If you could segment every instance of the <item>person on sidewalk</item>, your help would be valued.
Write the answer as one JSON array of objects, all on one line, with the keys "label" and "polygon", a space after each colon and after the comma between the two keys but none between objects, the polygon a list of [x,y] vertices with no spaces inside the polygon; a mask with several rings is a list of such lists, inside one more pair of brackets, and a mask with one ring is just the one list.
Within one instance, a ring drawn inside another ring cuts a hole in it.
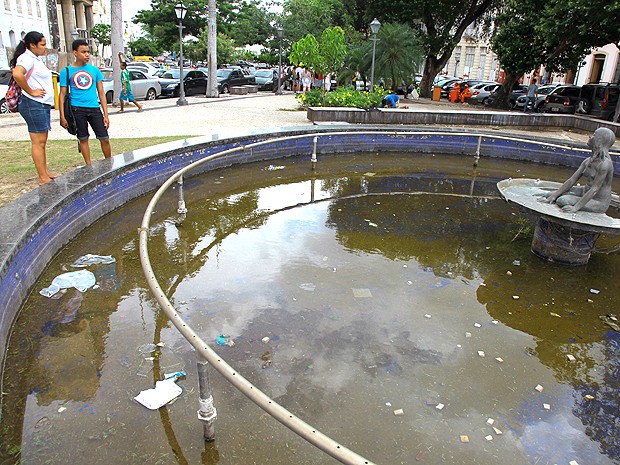
[{"label": "person on sidewalk", "polygon": [[385,96],[382,101],[380,108],[388,107],[391,108],[397,108],[398,106],[399,98],[397,94],[393,93]]},{"label": "person on sidewalk", "polygon": [[51,128],[50,115],[52,106],[54,102],[54,92],[52,78],[52,73],[41,60],[40,56],[45,56],[47,50],[45,37],[40,32],[32,31],[25,35],[16,48],[13,58],[10,63],[13,78],[22,90],[18,105],[19,112],[26,121],[31,142],[31,154],[39,179],[39,185],[45,184],[59,176],[49,171],[46,158],[46,145]]},{"label": "person on sidewalk", "polygon": [[127,67],[126,62],[122,61],[120,62],[121,72],[121,91],[119,99],[120,101],[120,112],[124,112],[124,103],[127,102],[133,103],[138,109],[138,113],[142,111],[142,106],[136,101],[131,89],[130,82],[130,73]]},{"label": "person on sidewalk", "polygon": [[524,111],[526,114],[529,110],[530,104],[531,101],[532,109],[533,112],[536,102],[538,93],[537,92],[538,90],[537,79],[533,79],[532,83],[528,86],[525,100]]},{"label": "person on sidewalk", "polygon": [[103,75],[98,68],[89,63],[90,59],[90,49],[88,43],[85,39],[78,39],[73,42],[72,47],[75,62],[70,66],[66,67],[61,70],[59,79],[60,83],[59,105],[61,126],[67,128],[67,122],[64,113],[64,100],[67,94],[67,79],[69,83],[70,96],[77,127],[77,136],[81,153],[87,165],[91,163],[89,140],[90,135],[88,125],[90,125],[101,145],[101,149],[105,158],[111,158],[111,149],[108,132],[109,124],[108,110],[105,93],[103,87]]}]

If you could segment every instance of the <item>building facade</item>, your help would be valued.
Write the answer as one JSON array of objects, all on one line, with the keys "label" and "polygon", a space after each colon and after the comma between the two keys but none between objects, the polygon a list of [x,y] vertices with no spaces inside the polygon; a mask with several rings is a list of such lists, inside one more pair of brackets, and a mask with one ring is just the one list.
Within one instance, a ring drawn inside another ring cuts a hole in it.
[{"label": "building facade", "polygon": [[[52,55],[48,61],[48,66],[54,70],[65,65],[67,61],[67,54],[71,52],[71,45],[74,39],[81,37],[91,41],[90,30],[94,24],[101,23],[110,24],[111,20],[110,9],[110,0],[1,0],[0,31],[0,68],[8,68],[8,63],[18,42],[30,31],[36,30],[43,33],[47,39],[48,48],[53,50]],[[91,46],[94,50],[97,45],[92,40]]]}]

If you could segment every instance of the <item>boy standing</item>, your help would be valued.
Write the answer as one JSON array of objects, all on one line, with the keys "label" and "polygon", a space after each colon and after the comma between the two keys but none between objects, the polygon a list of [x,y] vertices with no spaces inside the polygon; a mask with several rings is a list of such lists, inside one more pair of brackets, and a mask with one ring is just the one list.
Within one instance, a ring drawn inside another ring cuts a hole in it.
[{"label": "boy standing", "polygon": [[90,125],[100,143],[105,158],[111,158],[111,149],[108,132],[109,122],[107,104],[102,82],[103,76],[100,70],[89,63],[90,57],[90,49],[88,43],[85,39],[77,39],[71,44],[75,60],[74,64],[61,70],[59,81],[60,85],[59,104],[61,126],[67,128],[67,123],[64,113],[64,101],[67,91],[67,78],[69,82],[71,103],[76,122],[80,150],[87,165],[91,163],[90,154],[88,125]]}]

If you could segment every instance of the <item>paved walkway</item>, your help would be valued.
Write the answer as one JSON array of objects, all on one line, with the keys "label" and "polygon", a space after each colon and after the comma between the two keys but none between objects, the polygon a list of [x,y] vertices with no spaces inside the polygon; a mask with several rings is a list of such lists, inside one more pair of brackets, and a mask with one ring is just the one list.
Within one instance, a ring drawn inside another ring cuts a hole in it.
[{"label": "paved walkway", "polygon": [[[268,128],[311,124],[306,117],[306,112],[302,109],[292,93],[276,96],[270,92],[249,96],[226,96],[215,99],[208,99],[204,97],[187,97],[188,106],[177,107],[175,97],[144,102],[144,111],[139,114],[133,105],[123,113],[119,113],[119,108],[109,107],[110,123],[109,133],[111,138],[134,138],[151,136],[202,135],[238,130],[243,131]],[[18,114],[0,116],[0,140],[30,140],[22,117]],[[73,139],[59,124],[59,112],[52,109],[52,128],[49,139]]]},{"label": "paved walkway", "polygon": [[[175,98],[167,98],[144,102],[144,112],[138,113],[133,105],[123,113],[119,113],[117,108],[110,107],[110,137],[115,138],[136,138],[149,136],[196,136],[212,134],[219,134],[223,136],[240,131],[297,126],[310,124],[306,114],[293,94],[289,92],[279,96],[270,92],[247,96],[223,96],[217,99],[208,99],[204,97],[187,97],[188,106],[178,107]],[[499,127],[484,128],[512,134],[545,136],[559,140],[581,142],[587,141],[588,135],[572,131],[558,129],[534,131],[530,129]],[[0,140],[29,140],[25,123],[19,114],[12,115],[0,115]],[[417,101],[401,101],[401,105],[432,111],[438,109],[462,109],[486,111],[484,107],[449,103],[445,101],[436,102],[421,99]],[[58,111],[52,109],[52,128],[50,139],[69,139],[73,137],[60,127]]]}]

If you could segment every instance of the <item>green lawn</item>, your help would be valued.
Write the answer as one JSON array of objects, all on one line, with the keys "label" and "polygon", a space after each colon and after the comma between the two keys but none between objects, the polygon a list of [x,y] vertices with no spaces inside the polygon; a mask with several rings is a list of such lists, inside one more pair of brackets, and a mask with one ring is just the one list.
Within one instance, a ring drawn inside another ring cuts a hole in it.
[{"label": "green lawn", "polygon": [[[31,156],[31,148],[30,141],[0,141],[1,162],[0,169],[0,207],[24,193],[38,187],[38,179]],[[50,140],[47,144],[47,157],[49,169],[55,173],[64,174],[84,164],[83,158],[77,150],[77,140]],[[141,148],[195,136],[169,136],[162,137],[111,139],[112,153],[119,154]],[[91,159],[95,161],[103,158],[99,142],[94,138],[90,141],[91,153]]]}]

